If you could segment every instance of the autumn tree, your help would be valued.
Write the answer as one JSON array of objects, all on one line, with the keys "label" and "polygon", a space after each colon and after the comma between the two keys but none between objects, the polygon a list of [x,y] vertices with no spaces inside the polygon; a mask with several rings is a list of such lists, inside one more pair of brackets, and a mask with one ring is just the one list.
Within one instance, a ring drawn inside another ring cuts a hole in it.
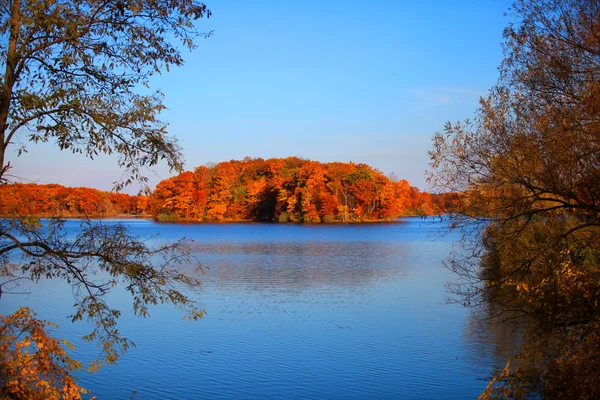
[{"label": "autumn tree", "polygon": [[[116,184],[117,190],[134,181],[145,183],[144,169],[164,160],[172,170],[180,171],[182,166],[180,149],[158,116],[164,108],[161,92],[139,91],[149,86],[152,75],[183,63],[181,50],[194,48],[194,40],[202,35],[195,27],[194,20],[211,15],[205,4],[194,1],[159,1],[141,0],[119,1],[79,0],[71,1],[14,0],[0,2],[0,66],[2,70],[0,96],[0,182],[6,182],[14,173],[6,159],[7,150],[17,143],[38,142],[53,142],[60,148],[92,158],[101,153],[118,155],[118,165],[124,169],[124,179]],[[8,286],[17,279],[26,278],[36,281],[42,278],[61,279],[78,288],[73,320],[89,319],[95,329],[85,338],[101,342],[103,357],[95,365],[116,360],[131,342],[120,334],[116,327],[119,311],[111,308],[103,299],[113,285],[121,282],[132,295],[134,313],[147,316],[149,305],[165,302],[187,309],[191,317],[198,318],[201,314],[189,297],[179,290],[183,287],[192,287],[198,282],[182,272],[179,262],[193,261],[184,241],[155,248],[131,234],[123,226],[106,226],[85,220],[75,238],[69,239],[60,220],[52,220],[43,226],[35,217],[0,221],[0,287],[6,296]],[[15,345],[1,348],[4,361],[19,352]],[[91,280],[92,271],[105,271],[106,281]],[[2,386],[8,385],[6,364],[2,364]],[[44,373],[33,373],[33,377],[44,380]],[[15,151],[24,152],[26,147],[16,147]]]},{"label": "autumn tree", "polygon": [[[391,220],[405,214],[432,214],[433,202],[428,193],[421,193],[405,181],[393,182],[379,171],[364,164],[344,163],[324,163],[292,157],[266,160],[247,157],[243,160],[233,160],[206,167],[197,167],[194,173],[186,172],[159,182],[150,199],[153,216],[160,221],[184,220],[189,221],[238,221],[243,220],[311,223],[352,222],[375,220]],[[186,199],[184,208],[178,206],[181,199]],[[188,209],[195,210],[191,214]]]},{"label": "autumn tree", "polygon": [[448,264],[460,277],[454,289],[465,304],[482,306],[525,322],[529,328],[528,343],[537,348],[536,358],[531,350],[496,376],[482,397],[519,397],[534,395],[550,398],[597,398],[600,394],[600,379],[597,356],[600,297],[600,38],[600,3],[594,0],[518,0],[513,9],[517,22],[505,30],[505,55],[498,83],[482,102],[476,120],[446,125],[444,131],[435,135],[430,182],[443,191],[463,192],[457,204],[454,225],[463,229],[465,251],[457,252]]}]

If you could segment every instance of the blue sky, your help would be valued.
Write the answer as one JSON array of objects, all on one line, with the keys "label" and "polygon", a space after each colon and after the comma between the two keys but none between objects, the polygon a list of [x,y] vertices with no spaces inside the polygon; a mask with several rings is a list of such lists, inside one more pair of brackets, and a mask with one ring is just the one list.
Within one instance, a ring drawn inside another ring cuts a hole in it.
[{"label": "blue sky", "polygon": [[[200,30],[215,32],[211,38],[198,40],[198,47],[191,53],[184,53],[187,64],[153,79],[152,86],[163,91],[168,109],[162,116],[184,149],[187,170],[199,165],[250,156],[265,158],[295,156],[322,161],[350,161],[367,163],[387,174],[393,172],[423,190],[427,189],[424,172],[428,167],[427,151],[431,148],[431,137],[447,122],[473,117],[479,100],[497,80],[497,67],[501,60],[502,31],[509,21],[504,15],[511,1],[497,0],[473,1],[352,1],[324,0],[286,1],[206,0],[214,16],[199,22]],[[114,159],[106,156],[91,161],[69,153],[62,153],[49,144],[29,146],[29,152],[19,158],[9,150],[14,175],[40,183],[58,183],[69,186],[86,186],[109,190],[121,176]],[[148,172],[151,186],[170,175],[164,165]]]}]

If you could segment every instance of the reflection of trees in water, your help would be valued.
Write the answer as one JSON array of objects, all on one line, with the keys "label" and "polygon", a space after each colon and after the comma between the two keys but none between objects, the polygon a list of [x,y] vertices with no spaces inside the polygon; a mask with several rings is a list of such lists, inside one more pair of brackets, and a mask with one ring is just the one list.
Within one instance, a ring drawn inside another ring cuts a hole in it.
[{"label": "reflection of trees in water", "polygon": [[574,398],[599,399],[597,375],[600,370],[600,324],[594,321],[579,321],[566,325],[547,320],[534,313],[528,314],[523,312],[526,306],[515,299],[511,304],[513,309],[509,308],[504,294],[497,292],[501,289],[493,288],[493,295],[483,296],[483,302],[473,309],[466,326],[467,349],[472,362],[493,365],[496,369],[487,390],[482,394],[481,399],[496,398]]},{"label": "reflection of trees in water", "polygon": [[372,242],[313,242],[262,243],[233,243],[197,244],[194,250],[200,253],[204,264],[211,268],[204,279],[205,285],[212,284],[227,288],[261,290],[269,288],[278,290],[289,289],[297,290],[302,289],[333,286],[349,288],[362,287],[378,280],[405,274],[406,252],[399,244],[390,245]]},{"label": "reflection of trees in water", "polygon": [[487,369],[491,364],[495,368],[503,368],[507,359],[513,358],[516,353],[522,352],[525,345],[523,336],[524,328],[522,319],[513,319],[516,316],[505,310],[504,315],[500,317],[497,308],[491,301],[473,310],[470,314],[465,327],[465,337],[471,358],[471,362],[476,363]]}]

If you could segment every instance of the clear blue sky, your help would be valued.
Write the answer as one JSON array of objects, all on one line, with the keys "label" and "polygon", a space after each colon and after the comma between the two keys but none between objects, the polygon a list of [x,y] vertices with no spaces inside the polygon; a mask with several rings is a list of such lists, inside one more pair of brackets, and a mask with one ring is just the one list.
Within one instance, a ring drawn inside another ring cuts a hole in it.
[{"label": "clear blue sky", "polygon": [[[322,161],[350,161],[367,163],[387,174],[392,172],[422,189],[427,190],[424,173],[428,166],[427,152],[431,147],[431,137],[446,122],[473,117],[479,100],[497,80],[497,65],[501,60],[502,31],[509,21],[504,15],[511,3],[503,0],[463,1],[416,1],[384,0],[365,1],[317,0],[289,1],[205,0],[214,16],[199,22],[200,30],[215,32],[211,38],[199,41],[193,53],[185,53],[186,64],[153,80],[153,87],[163,90],[168,110],[162,115],[185,150],[186,166],[190,170],[199,165],[250,156],[265,158],[295,156]],[[30,145],[28,154],[18,158],[9,150],[14,175],[40,183],[58,183],[69,186],[87,186],[107,190],[122,176],[111,157],[101,157],[92,161],[54,149],[52,145]],[[164,165],[149,173],[151,187],[169,175]]]}]

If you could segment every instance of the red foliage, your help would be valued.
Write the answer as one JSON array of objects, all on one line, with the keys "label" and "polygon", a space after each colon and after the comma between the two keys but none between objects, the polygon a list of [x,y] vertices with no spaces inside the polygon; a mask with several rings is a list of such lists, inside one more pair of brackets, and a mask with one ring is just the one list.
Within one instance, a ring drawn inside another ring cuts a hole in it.
[{"label": "red foliage", "polygon": [[199,166],[193,173],[187,172],[160,182],[150,199],[152,215],[159,220],[180,220],[203,221],[244,220],[292,222],[340,222],[382,220],[390,220],[402,215],[429,215],[440,210],[444,201],[437,197],[435,207],[431,195],[410,186],[407,181],[393,182],[379,171],[364,164],[334,162],[323,163],[292,157],[281,159],[252,159],[248,157],[241,161],[233,160],[210,166]]},{"label": "red foliage", "polygon": [[146,214],[148,200],[148,196],[131,196],[126,194],[105,192],[89,188],[70,188],[55,184],[42,185],[13,183],[13,184],[0,185],[0,217],[36,216],[42,217],[112,217],[121,215]]}]

